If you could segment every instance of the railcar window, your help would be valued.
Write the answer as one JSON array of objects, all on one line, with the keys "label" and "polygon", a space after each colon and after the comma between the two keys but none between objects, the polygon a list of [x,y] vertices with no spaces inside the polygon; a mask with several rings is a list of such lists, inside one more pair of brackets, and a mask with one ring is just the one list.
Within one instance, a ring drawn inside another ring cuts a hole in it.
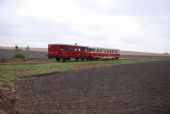
[{"label": "railcar window", "polygon": [[86,50],[83,48],[80,50],[83,52]]},{"label": "railcar window", "polygon": [[102,52],[102,49],[100,49],[100,52]]},{"label": "railcar window", "polygon": [[79,47],[78,49],[79,53],[81,50]]},{"label": "railcar window", "polygon": [[94,52],[97,52],[97,49],[94,48]]},{"label": "railcar window", "polygon": [[75,48],[74,51],[77,51],[77,48]]},{"label": "railcar window", "polygon": [[86,47],[85,52],[88,52],[88,49]]},{"label": "railcar window", "polygon": [[73,51],[72,47],[71,49],[70,47],[70,51]]}]

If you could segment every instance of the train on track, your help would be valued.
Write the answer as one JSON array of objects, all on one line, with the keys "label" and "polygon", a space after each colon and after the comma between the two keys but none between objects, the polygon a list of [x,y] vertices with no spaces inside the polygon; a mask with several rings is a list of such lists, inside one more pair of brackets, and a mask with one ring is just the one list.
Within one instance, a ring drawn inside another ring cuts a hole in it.
[{"label": "train on track", "polygon": [[58,61],[63,60],[63,61],[67,60],[71,60],[73,57],[76,61],[80,59],[83,60],[91,60],[108,59],[119,59],[120,55],[120,50],[118,49],[111,49],[103,48],[93,47],[83,46],[75,45],[59,44],[49,44],[48,47],[48,58],[50,59],[54,58]]}]

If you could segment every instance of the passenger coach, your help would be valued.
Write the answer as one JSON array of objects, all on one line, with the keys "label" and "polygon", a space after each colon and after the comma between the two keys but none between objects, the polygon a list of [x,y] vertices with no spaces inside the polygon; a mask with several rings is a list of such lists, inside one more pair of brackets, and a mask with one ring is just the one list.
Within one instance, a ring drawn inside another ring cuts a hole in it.
[{"label": "passenger coach", "polygon": [[82,46],[74,45],[58,44],[49,44],[48,47],[48,58],[50,59],[55,58],[58,62],[61,58],[63,61],[67,60],[71,60],[69,59],[73,58],[77,60],[81,59],[82,60],[86,59],[87,60],[92,60],[96,59],[94,60],[103,59],[119,59],[120,55],[119,50],[117,49],[112,49],[102,48],[92,47]]}]

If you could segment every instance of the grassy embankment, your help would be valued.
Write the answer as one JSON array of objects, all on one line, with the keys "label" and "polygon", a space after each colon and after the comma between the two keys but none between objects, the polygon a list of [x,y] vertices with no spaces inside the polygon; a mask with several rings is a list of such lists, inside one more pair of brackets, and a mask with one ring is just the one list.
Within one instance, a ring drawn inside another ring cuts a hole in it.
[{"label": "grassy embankment", "polygon": [[91,68],[105,66],[117,65],[122,64],[129,64],[143,62],[155,61],[166,60],[164,59],[145,59],[143,60],[121,60],[103,61],[95,61],[77,62],[53,62],[46,64],[18,64],[4,65],[0,65],[0,85],[10,81],[18,79],[22,77],[32,76],[36,76],[48,74],[53,73],[63,72],[75,70]]}]

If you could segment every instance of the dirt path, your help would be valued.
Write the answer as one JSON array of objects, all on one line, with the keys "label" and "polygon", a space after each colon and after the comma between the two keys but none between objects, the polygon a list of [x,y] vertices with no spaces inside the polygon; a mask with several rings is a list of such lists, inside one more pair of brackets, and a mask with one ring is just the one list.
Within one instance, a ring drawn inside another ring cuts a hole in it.
[{"label": "dirt path", "polygon": [[64,73],[41,77],[29,78],[22,80],[16,82],[17,89],[16,90],[17,98],[20,98],[16,103],[16,112],[20,114],[169,114],[170,112],[170,61],[163,61],[159,62],[153,62],[124,65],[113,66],[109,67],[92,69],[81,71]]}]

